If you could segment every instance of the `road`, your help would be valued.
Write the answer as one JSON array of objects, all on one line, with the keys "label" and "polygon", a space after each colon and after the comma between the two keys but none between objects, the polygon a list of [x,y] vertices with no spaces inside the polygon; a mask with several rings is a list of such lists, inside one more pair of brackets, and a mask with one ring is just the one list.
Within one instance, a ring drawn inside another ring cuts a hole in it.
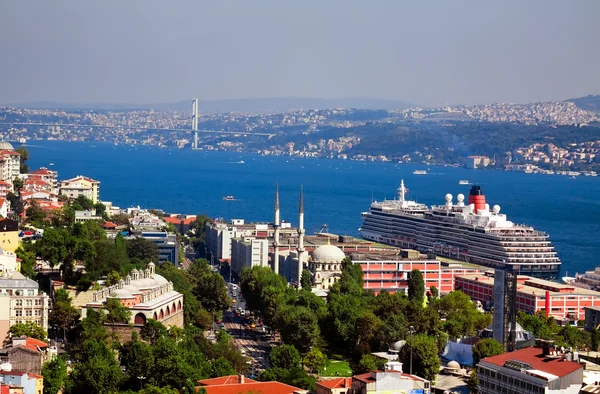
[{"label": "road", "polygon": [[[249,372],[251,376],[255,376],[268,367],[268,356],[272,343],[268,337],[258,329],[251,329],[249,325],[244,325],[244,316],[238,316],[238,310],[245,310],[246,306],[242,296],[239,291],[239,288],[234,289],[235,284],[227,283],[228,290],[230,291],[230,296],[237,301],[231,305],[234,307],[230,309],[224,313],[223,322],[226,330],[233,338],[233,343],[245,356],[249,358]],[[228,281],[228,272],[224,276]],[[235,312],[231,310],[235,308]]]}]

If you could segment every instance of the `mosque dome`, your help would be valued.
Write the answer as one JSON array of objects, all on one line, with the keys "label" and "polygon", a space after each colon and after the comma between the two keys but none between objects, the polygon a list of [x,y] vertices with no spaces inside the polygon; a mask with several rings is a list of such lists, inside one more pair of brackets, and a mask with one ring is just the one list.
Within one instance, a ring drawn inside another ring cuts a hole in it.
[{"label": "mosque dome", "polygon": [[[525,342],[533,339],[534,338],[533,334],[526,330],[518,323],[516,323],[515,330],[516,342]],[[493,338],[493,325],[490,325],[481,332],[479,336],[481,338]]]},{"label": "mosque dome", "polygon": [[5,141],[0,141],[0,150],[8,150],[13,151],[14,149],[14,147],[9,142]]},{"label": "mosque dome", "polygon": [[318,246],[312,253],[312,260],[316,262],[327,263],[338,263],[342,261],[346,257],[343,251],[339,247],[332,245],[328,244]]},{"label": "mosque dome", "polygon": [[451,360],[453,361],[448,362],[446,369],[455,371],[459,371],[460,369],[460,365],[457,361]]},{"label": "mosque dome", "polygon": [[391,345],[391,350],[398,352],[399,351],[405,343],[405,341],[400,340]]}]

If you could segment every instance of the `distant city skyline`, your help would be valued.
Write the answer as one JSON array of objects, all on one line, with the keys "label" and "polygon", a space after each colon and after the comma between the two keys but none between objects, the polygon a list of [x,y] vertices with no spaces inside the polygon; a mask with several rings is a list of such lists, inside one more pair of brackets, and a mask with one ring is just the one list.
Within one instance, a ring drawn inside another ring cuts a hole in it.
[{"label": "distant city skyline", "polygon": [[600,13],[600,2],[589,0],[566,2],[552,0],[523,2],[514,0],[492,3],[473,1],[400,2],[392,0],[368,2],[354,0],[321,2],[310,0],[299,3],[260,0],[255,2],[178,0],[170,2],[132,0],[125,2],[113,0],[84,4],[73,0],[5,2],[0,13],[0,52],[3,58],[0,75],[0,104],[42,101],[70,103],[125,103],[148,104],[173,102],[197,97],[202,100],[286,97],[317,98],[366,98],[403,101],[420,106],[469,105],[502,102],[522,103],[561,100],[600,93],[600,52],[596,49],[600,28],[595,19]]}]

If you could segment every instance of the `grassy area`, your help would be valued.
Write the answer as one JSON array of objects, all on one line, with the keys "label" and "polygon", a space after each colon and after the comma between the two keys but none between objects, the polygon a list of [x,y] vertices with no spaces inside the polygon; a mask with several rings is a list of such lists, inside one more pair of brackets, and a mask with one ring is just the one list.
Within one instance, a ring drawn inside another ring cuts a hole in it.
[{"label": "grassy area", "polygon": [[320,376],[331,377],[339,376],[342,377],[348,377],[352,376],[352,372],[348,362],[346,361],[332,360],[328,360],[326,367],[320,371]]}]

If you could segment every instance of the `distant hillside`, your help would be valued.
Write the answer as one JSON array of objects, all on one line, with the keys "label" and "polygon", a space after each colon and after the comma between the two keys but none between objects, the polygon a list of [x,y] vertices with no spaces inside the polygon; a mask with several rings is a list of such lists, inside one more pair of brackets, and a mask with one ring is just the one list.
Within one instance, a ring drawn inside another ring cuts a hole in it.
[{"label": "distant hillside", "polygon": [[578,98],[570,99],[564,101],[573,102],[577,106],[582,109],[596,112],[600,112],[600,95],[590,95]]},{"label": "distant hillside", "polygon": [[[404,101],[362,98],[351,98],[329,99],[284,97],[278,98],[236,99],[220,100],[199,100],[199,112],[281,112],[298,109],[358,108],[363,109],[400,109],[407,108],[412,105]],[[43,101],[12,104],[7,104],[12,107],[35,109],[64,109],[121,110],[153,109],[159,111],[186,111],[191,110],[192,99],[169,103],[147,104],[86,103],[76,104]]]}]

